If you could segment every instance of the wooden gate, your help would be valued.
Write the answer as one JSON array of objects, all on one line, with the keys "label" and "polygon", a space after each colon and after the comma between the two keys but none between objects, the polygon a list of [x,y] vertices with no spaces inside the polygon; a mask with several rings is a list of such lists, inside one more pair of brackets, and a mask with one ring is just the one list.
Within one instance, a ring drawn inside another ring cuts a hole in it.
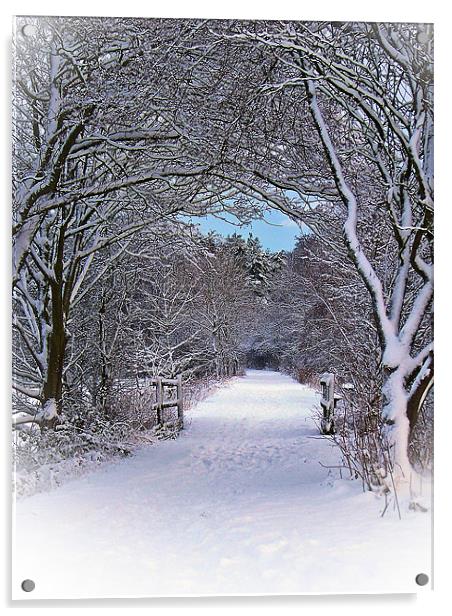
[{"label": "wooden gate", "polygon": [[[176,379],[172,379],[161,377],[154,377],[150,379],[150,384],[156,388],[156,401],[152,408],[157,411],[157,423],[162,426],[163,423],[163,413],[164,409],[169,408],[176,407],[179,425],[182,430],[184,426],[183,409],[182,378],[182,375],[178,375]],[[165,394],[168,388],[176,388],[176,398],[165,398]]]}]

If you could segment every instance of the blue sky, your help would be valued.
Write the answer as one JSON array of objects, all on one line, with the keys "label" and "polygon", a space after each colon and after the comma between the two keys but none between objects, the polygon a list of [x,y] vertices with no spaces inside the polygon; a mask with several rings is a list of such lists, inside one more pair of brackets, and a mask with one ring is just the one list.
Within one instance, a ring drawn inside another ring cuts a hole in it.
[{"label": "blue sky", "polygon": [[[297,237],[301,235],[302,231],[296,222],[291,220],[281,212],[271,210],[265,213],[265,219],[253,221],[250,225],[242,226],[237,226],[237,220],[230,214],[223,214],[221,219],[211,215],[204,217],[196,218],[192,218],[192,222],[198,225],[200,229],[203,233],[214,231],[223,236],[231,235],[235,233],[247,238],[250,232],[259,238],[264,248],[273,251],[285,250],[289,251],[294,248]],[[236,224],[232,224],[235,220]]]}]

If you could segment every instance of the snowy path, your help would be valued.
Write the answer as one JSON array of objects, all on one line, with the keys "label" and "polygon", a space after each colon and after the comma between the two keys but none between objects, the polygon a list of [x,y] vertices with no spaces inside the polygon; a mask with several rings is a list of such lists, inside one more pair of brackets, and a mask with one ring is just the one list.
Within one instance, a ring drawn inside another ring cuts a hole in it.
[{"label": "snowy path", "polygon": [[[417,592],[413,577],[420,572],[430,573],[430,514],[410,513],[400,522],[391,512],[380,519],[381,500],[361,492],[358,483],[338,479],[318,463],[337,464],[339,455],[327,440],[320,438],[311,417],[317,394],[280,373],[249,371],[246,377],[233,380],[195,408],[188,417],[188,425],[179,439],[140,449],[133,457],[118,461],[58,489],[18,501],[16,515],[16,556],[13,574],[14,597],[32,599],[49,597],[271,593],[288,594],[303,592]],[[24,577],[36,581],[35,591],[26,595],[19,588]]]}]

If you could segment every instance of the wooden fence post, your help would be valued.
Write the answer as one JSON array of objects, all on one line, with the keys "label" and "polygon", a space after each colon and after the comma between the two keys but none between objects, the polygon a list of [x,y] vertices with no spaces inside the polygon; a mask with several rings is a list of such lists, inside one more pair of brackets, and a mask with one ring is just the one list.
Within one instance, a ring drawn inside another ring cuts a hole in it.
[{"label": "wooden fence post", "polygon": [[320,380],[320,384],[322,388],[321,399],[320,403],[323,411],[323,416],[321,422],[321,433],[328,435],[334,434],[334,420],[333,416],[334,412],[334,398],[335,378],[333,373],[326,373],[321,374]]},{"label": "wooden fence post", "polygon": [[177,375],[177,407],[178,419],[180,424],[180,428],[183,429],[184,425],[183,410],[183,406],[182,383],[182,374]]}]

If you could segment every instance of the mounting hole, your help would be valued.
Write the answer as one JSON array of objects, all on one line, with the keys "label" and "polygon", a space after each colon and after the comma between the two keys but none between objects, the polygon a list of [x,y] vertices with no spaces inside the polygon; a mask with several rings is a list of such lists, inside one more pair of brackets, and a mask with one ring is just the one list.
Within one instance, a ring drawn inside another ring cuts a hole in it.
[{"label": "mounting hole", "polygon": [[416,583],[420,586],[425,586],[429,581],[429,577],[428,575],[424,573],[421,573],[417,575],[415,579]]},{"label": "mounting hole", "polygon": [[420,30],[417,35],[417,39],[419,44],[423,45],[427,44],[431,38],[428,31],[426,30]]},{"label": "mounting hole", "polygon": [[23,36],[26,37],[31,37],[37,34],[37,27],[31,24],[27,24],[22,27],[21,31]]},{"label": "mounting hole", "polygon": [[21,585],[22,590],[26,592],[30,592],[34,590],[35,588],[35,584],[33,580],[27,579],[23,581]]}]

